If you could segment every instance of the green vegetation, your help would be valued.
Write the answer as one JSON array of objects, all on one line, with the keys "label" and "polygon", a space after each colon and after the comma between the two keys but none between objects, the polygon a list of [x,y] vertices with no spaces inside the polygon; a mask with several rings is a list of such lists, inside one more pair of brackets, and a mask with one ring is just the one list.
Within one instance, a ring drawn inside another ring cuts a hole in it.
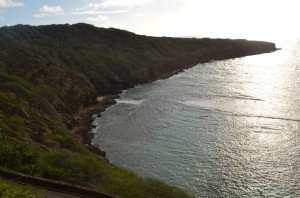
[{"label": "green vegetation", "polygon": [[2,179],[0,177],[0,198],[37,198],[42,197],[38,190],[32,188],[28,186],[24,186],[16,184],[8,180]]},{"label": "green vegetation", "polygon": [[[69,182],[103,191],[120,195],[124,197],[189,197],[189,196],[177,188],[168,186],[162,182],[153,179],[141,178],[132,173],[123,169],[112,166],[103,161],[102,159],[95,155],[86,151],[83,147],[78,152],[70,151],[72,149],[63,149],[51,152],[47,152],[38,150],[33,146],[25,142],[19,142],[10,140],[4,136],[0,136],[0,161],[2,167],[9,168],[20,172],[37,175],[48,178]],[[68,142],[69,146],[74,144],[72,138],[63,142]],[[1,179],[0,181],[0,192],[1,190]],[[2,186],[6,188],[11,189],[4,185]],[[75,146],[79,147],[79,142]]]},{"label": "green vegetation", "polygon": [[218,39],[214,40],[208,39],[161,38],[141,36],[123,30],[98,28],[85,24],[70,25],[31,26],[21,25],[0,28],[0,166],[16,171],[69,182],[97,189],[126,197],[190,197],[177,188],[171,187],[159,181],[139,177],[127,171],[108,164],[100,157],[90,152],[70,130],[76,123],[76,114],[79,108],[94,103],[96,96],[134,84],[147,82],[169,72],[175,71],[199,62],[203,62],[211,60],[236,57],[275,50],[275,45],[271,43],[251,42],[240,40]]}]

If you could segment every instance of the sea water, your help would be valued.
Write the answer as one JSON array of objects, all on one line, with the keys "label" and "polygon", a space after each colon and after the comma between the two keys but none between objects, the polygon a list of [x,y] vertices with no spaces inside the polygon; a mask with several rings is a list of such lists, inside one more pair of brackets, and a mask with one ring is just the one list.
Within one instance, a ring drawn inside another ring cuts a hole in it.
[{"label": "sea water", "polygon": [[281,50],[271,53],[220,61],[213,61],[195,66],[169,78],[138,86],[128,90],[122,94],[116,105],[109,108],[95,121],[97,125],[93,144],[105,151],[110,162],[130,170],[142,176],[160,179],[171,185],[179,187],[196,197],[300,197],[300,63],[300,40],[284,41]]}]

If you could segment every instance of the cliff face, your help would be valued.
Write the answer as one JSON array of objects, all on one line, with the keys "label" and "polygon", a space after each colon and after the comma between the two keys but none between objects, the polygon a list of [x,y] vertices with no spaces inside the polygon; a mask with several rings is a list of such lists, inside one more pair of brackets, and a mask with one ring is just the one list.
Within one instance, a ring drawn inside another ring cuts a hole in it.
[{"label": "cliff face", "polygon": [[[61,157],[61,150],[67,151],[63,154],[72,158],[79,153],[87,155],[87,151],[69,132],[76,122],[73,115],[82,107],[94,103],[97,96],[118,90],[139,83],[143,83],[180,70],[201,62],[224,59],[275,51],[275,44],[266,42],[222,39],[194,39],[161,37],[163,38],[141,36],[123,30],[98,28],[85,24],[77,24],[75,25],[67,25],[31,26],[21,25],[0,28],[0,132],[9,139],[8,141],[21,146],[26,152],[21,160],[11,163],[16,157],[12,151],[19,148],[11,148],[11,153],[7,152],[7,148],[0,147],[0,164],[5,167],[19,171],[51,178],[66,180],[74,182],[79,180],[89,183],[85,177],[77,178],[72,174],[78,170],[68,170],[68,175],[62,176],[58,173],[67,174],[65,165],[58,165],[54,159]],[[83,170],[82,174],[92,174]],[[31,145],[23,145],[24,141]],[[94,179],[99,183],[104,182]]]}]

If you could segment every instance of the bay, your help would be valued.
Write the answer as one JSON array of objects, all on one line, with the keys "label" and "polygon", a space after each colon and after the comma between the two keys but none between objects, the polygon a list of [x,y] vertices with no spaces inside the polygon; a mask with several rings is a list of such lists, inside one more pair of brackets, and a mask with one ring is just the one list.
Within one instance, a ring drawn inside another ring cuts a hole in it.
[{"label": "bay", "polygon": [[107,152],[107,157],[112,163],[130,170],[142,176],[156,178],[183,189],[196,197],[300,197],[300,189],[298,185],[300,178],[300,113],[300,40],[289,40],[281,43],[282,49],[272,53],[220,61],[215,61],[197,65],[167,79],[137,86],[124,92],[118,100],[117,104],[107,109],[95,122],[98,127],[94,130],[95,136],[92,143]]}]

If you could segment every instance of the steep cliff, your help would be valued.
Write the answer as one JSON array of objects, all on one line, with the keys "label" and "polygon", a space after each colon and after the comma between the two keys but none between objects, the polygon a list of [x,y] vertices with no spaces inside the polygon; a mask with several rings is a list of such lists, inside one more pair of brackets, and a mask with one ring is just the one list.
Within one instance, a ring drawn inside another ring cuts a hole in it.
[{"label": "steep cliff", "polygon": [[[180,197],[184,196],[181,191],[170,188],[160,182],[147,179],[140,178],[126,171],[112,167],[87,150],[70,131],[75,126],[77,122],[74,116],[79,109],[94,103],[97,96],[113,92],[140,83],[144,83],[170,74],[192,66],[197,63],[276,51],[275,44],[266,42],[222,39],[198,39],[158,37],[150,37],[138,35],[122,30],[98,28],[84,23],[74,25],[63,25],[33,26],[21,25],[0,28],[0,144],[0,163],[2,167],[26,173],[80,184],[118,194],[127,197],[144,197],[157,195],[163,197]],[[127,192],[123,189],[136,189]]]}]

